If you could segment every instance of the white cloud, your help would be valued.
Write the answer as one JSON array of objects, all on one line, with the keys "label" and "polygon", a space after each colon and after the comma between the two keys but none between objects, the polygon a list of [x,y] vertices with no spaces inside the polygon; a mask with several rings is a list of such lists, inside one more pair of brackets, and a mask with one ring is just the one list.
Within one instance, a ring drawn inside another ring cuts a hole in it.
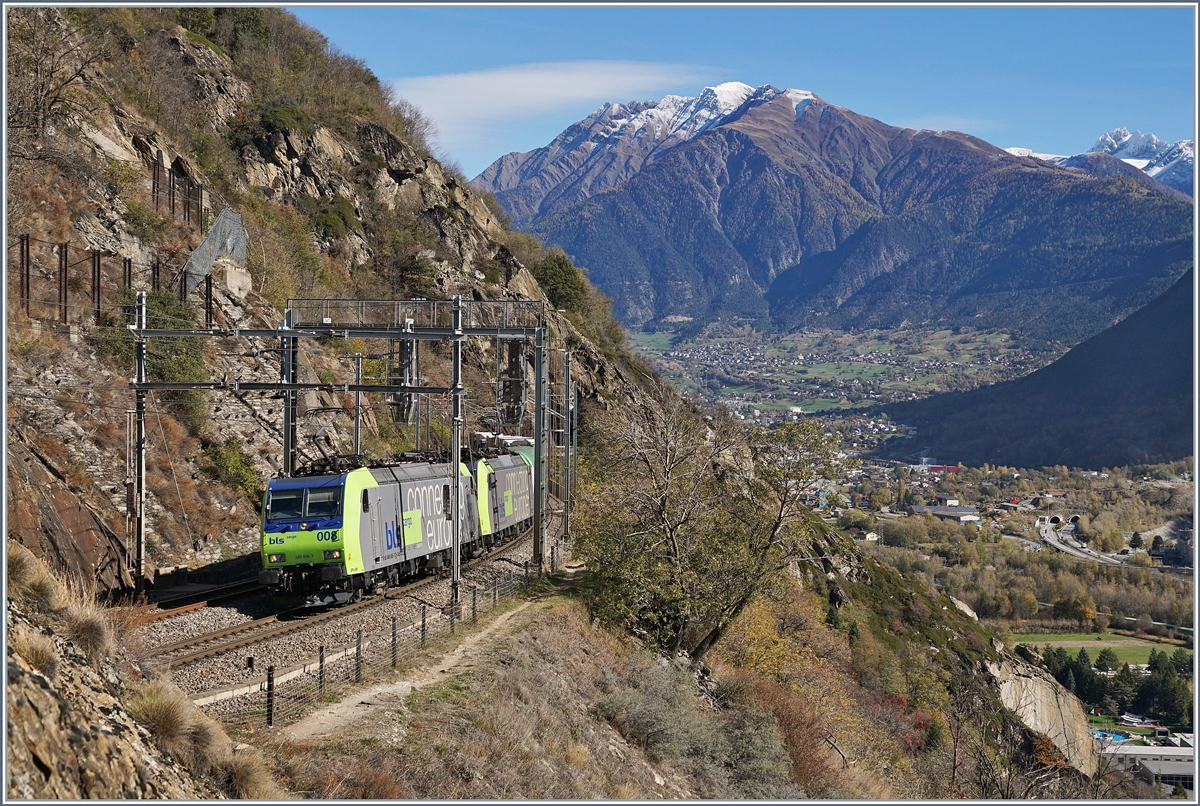
[{"label": "white cloud", "polygon": [[[697,93],[716,70],[696,65],[596,60],[518,65],[472,72],[398,79],[391,83],[399,95],[418,106],[437,125],[440,148],[453,158],[474,162],[475,153],[496,145],[499,130],[511,132],[523,122],[564,113],[561,130],[607,101],[656,100],[671,91]],[[525,150],[545,145],[539,142],[510,147]],[[504,152],[490,154],[493,159]]]}]

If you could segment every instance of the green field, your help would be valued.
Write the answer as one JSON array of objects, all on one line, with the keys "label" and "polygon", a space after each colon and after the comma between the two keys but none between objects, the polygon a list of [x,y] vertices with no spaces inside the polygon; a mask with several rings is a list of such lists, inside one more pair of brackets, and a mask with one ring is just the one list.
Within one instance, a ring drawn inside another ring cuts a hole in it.
[{"label": "green field", "polygon": [[1148,664],[1151,649],[1174,651],[1173,647],[1148,640],[1110,634],[1014,634],[1013,639],[1018,643],[1037,648],[1039,652],[1048,645],[1061,647],[1076,655],[1080,648],[1086,648],[1093,661],[1101,649],[1112,648],[1120,663],[1141,664]]}]

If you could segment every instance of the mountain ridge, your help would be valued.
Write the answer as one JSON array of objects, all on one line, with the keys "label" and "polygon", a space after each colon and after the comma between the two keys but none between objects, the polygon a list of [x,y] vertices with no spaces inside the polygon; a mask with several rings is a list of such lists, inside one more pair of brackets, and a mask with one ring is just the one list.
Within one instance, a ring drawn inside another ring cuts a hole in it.
[{"label": "mountain ridge", "polygon": [[1194,140],[1181,140],[1173,143],[1160,140],[1156,135],[1135,130],[1131,133],[1126,127],[1118,127],[1100,136],[1086,152],[1070,156],[1040,153],[1027,148],[1013,147],[1004,150],[1015,155],[1033,157],[1052,164],[1080,168],[1092,174],[1094,168],[1103,172],[1094,175],[1112,175],[1115,169],[1095,162],[1095,155],[1104,155],[1120,161],[1186,198],[1192,197],[1194,186]]},{"label": "mountain ridge", "polygon": [[[1033,340],[1074,345],[1154,298],[1184,271],[1191,237],[1191,209],[1183,197],[1109,155],[1088,160],[1097,175],[1009,152],[966,133],[898,128],[829,103],[813,93],[762,86],[747,95],[739,107],[700,127],[690,139],[643,153],[626,137],[619,170],[578,148],[558,167],[576,172],[559,187],[543,162],[551,152],[528,152],[525,179],[510,170],[501,188],[492,169],[474,179],[541,240],[561,246],[614,301],[614,310],[627,326],[653,326],[666,320],[748,317],[780,326],[889,327],[905,322],[991,327]],[[602,138],[595,115],[567,131]],[[1042,286],[1065,290],[1062,304],[1046,299]],[[1027,302],[1039,310],[1033,325],[1019,310]]]}]

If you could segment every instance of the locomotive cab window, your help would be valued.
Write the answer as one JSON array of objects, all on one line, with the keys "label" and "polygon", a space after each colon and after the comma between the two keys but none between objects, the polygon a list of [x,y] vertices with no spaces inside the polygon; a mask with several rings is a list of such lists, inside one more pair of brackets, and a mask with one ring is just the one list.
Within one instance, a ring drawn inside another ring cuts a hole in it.
[{"label": "locomotive cab window", "polygon": [[339,513],[340,507],[341,492],[340,488],[327,488],[323,489],[308,489],[306,517],[330,517],[335,516]]},{"label": "locomotive cab window", "polygon": [[325,487],[323,488],[305,488],[274,490],[270,492],[267,502],[267,521],[273,521],[288,519],[334,517],[340,513],[341,497],[342,492],[340,487]]},{"label": "locomotive cab window", "polygon": [[273,520],[293,518],[299,518],[304,516],[303,501],[304,489],[293,489],[291,490],[276,490],[271,492],[267,505],[267,514],[268,520]]}]

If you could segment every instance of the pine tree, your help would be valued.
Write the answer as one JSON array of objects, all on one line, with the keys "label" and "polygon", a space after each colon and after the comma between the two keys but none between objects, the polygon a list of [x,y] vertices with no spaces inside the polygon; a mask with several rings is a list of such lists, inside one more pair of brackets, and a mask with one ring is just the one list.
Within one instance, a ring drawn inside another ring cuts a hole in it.
[{"label": "pine tree", "polygon": [[841,630],[842,626],[842,623],[839,611],[835,605],[830,605],[826,619],[826,623],[835,629]]}]

